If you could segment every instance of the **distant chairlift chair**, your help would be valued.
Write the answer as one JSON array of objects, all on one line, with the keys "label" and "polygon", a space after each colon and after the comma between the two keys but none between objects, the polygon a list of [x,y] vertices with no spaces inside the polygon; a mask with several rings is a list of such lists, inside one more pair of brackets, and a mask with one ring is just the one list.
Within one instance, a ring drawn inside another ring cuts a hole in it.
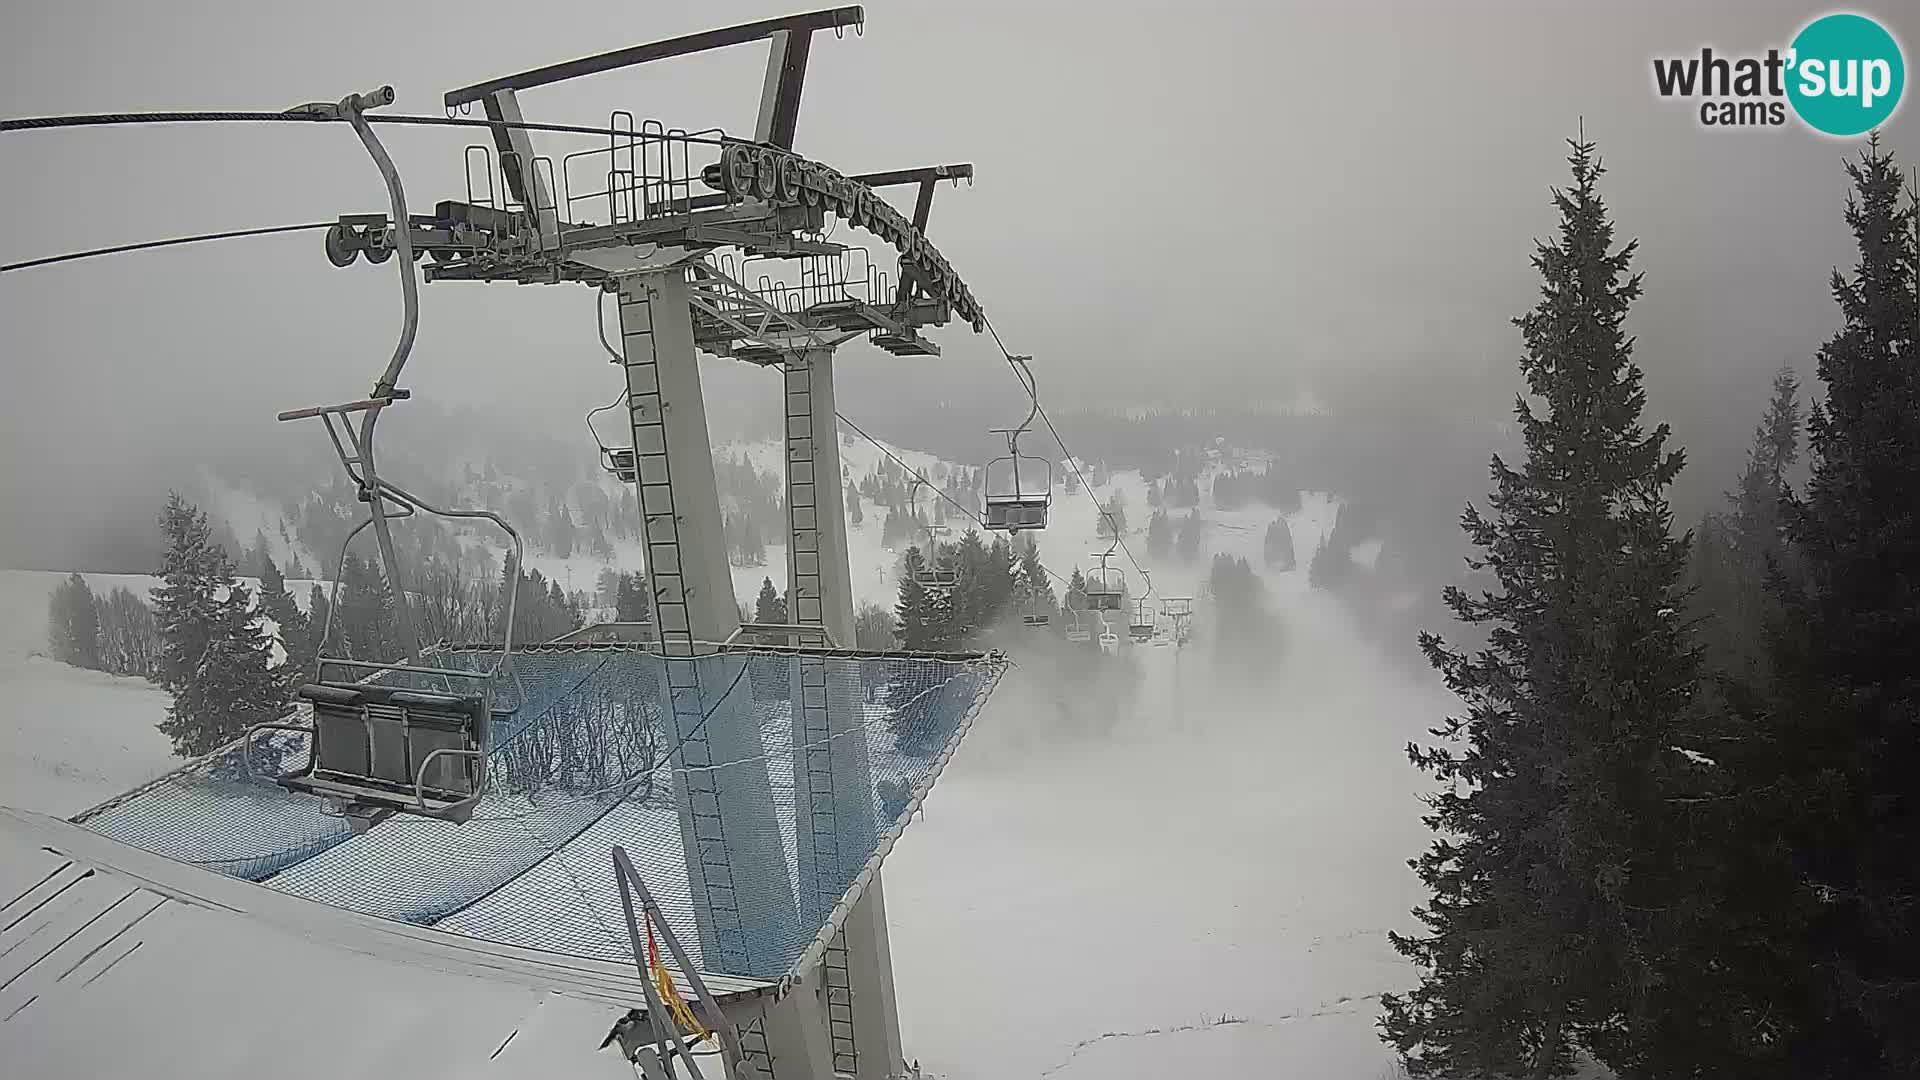
[{"label": "distant chairlift chair", "polygon": [[1151,642],[1154,638],[1156,625],[1154,617],[1147,609],[1147,599],[1143,597],[1134,603],[1133,611],[1129,624],[1129,636],[1133,641],[1141,643]]},{"label": "distant chairlift chair", "polygon": [[[1023,374],[1032,402],[1028,418],[1016,429],[992,429],[1007,438],[1009,454],[989,461],[985,468],[984,526],[988,529],[1010,533],[1047,527],[1054,474],[1050,460],[1021,456],[1017,444],[1018,437],[1026,432],[1038,413],[1037,390],[1026,357],[1009,357],[1018,372]],[[1004,464],[1005,483],[996,485],[996,467]],[[1025,478],[1021,473],[1025,463]]]},{"label": "distant chairlift chair", "polygon": [[601,451],[602,465],[606,471],[624,483],[633,485],[639,481],[634,447],[603,447]]},{"label": "distant chairlift chair", "polygon": [[[599,413],[629,404],[631,397],[624,391],[608,404],[589,410],[584,419],[590,435],[600,450],[602,468],[625,484],[638,484],[637,458],[634,446],[609,446],[602,442],[594,425],[593,417]],[[601,289],[596,298],[596,328],[601,345],[614,365],[624,365],[624,359],[619,351],[614,349],[606,334],[604,315],[604,303],[607,293]]]},{"label": "distant chairlift chair", "polygon": [[[943,525],[930,525],[926,527],[927,540],[922,567],[914,576],[915,583],[930,590],[949,591],[958,585],[957,570],[949,563],[943,563],[940,557],[941,546],[937,537],[951,533],[950,527]],[[917,506],[917,496],[919,487],[928,485],[917,477],[909,488],[909,505],[914,523],[921,521]]]},{"label": "distant chairlift chair", "polygon": [[1108,565],[1113,553],[1111,548],[1106,552],[1094,554],[1099,563],[1085,578],[1084,590],[1089,610],[1100,611],[1117,611],[1122,609],[1126,592],[1124,576],[1120,568]]}]

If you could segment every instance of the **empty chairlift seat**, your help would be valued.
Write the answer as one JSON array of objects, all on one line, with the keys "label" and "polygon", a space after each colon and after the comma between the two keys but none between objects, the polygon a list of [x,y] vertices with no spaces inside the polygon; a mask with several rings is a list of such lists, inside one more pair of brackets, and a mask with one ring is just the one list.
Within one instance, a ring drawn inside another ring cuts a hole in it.
[{"label": "empty chairlift seat", "polygon": [[1010,532],[1045,528],[1048,520],[1049,499],[1045,497],[1024,497],[1011,494],[990,494],[986,497],[984,522],[987,529]]},{"label": "empty chairlift seat", "polygon": [[1094,555],[1098,562],[1095,568],[1085,576],[1083,589],[1088,610],[1098,611],[1117,611],[1122,609],[1126,599],[1126,587],[1124,575],[1120,569],[1108,564],[1112,555],[1110,551]]},{"label": "empty chairlift seat", "polygon": [[465,822],[487,786],[485,754],[492,715],[484,696],[430,692],[369,684],[318,683],[301,686],[297,695],[313,705],[313,751],[305,771],[279,779],[289,789],[338,800],[357,808],[406,812]]},{"label": "empty chairlift seat", "polygon": [[983,523],[987,529],[1015,533],[1027,530],[1043,529],[1047,526],[1053,479],[1051,463],[1044,459],[1020,455],[1016,441],[1024,429],[995,429],[1007,435],[1009,453],[986,463],[984,479],[985,491]]},{"label": "empty chairlift seat", "polygon": [[624,483],[631,484],[637,483],[638,477],[635,450],[631,447],[611,447],[602,450],[602,460],[603,468]]}]

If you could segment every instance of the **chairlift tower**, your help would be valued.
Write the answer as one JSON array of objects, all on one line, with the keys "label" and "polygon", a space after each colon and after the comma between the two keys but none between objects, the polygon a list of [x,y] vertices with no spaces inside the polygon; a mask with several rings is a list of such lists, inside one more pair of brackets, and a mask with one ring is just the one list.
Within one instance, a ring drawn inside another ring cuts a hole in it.
[{"label": "chairlift tower", "polygon": [[[441,200],[429,214],[347,215],[327,234],[326,256],[337,265],[386,261],[396,250],[420,259],[424,281],[589,285],[618,300],[621,366],[631,445],[605,450],[609,469],[637,487],[659,648],[667,659],[663,706],[676,747],[675,786],[702,954],[723,959],[753,950],[756,933],[797,921],[765,766],[714,771],[702,767],[765,756],[750,718],[721,705],[726,687],[702,687],[695,658],[742,634],[727,559],[696,353],[742,360],[780,373],[784,400],[788,570],[793,625],[779,628],[786,641],[820,649],[853,645],[853,614],[833,380],[834,350],[857,336],[897,356],[939,356],[920,330],[958,320],[982,332],[985,318],[969,289],[925,235],[936,184],[973,176],[966,163],[851,175],[794,153],[801,92],[815,35],[862,29],[864,12],[854,5],[760,21],[634,46],[487,80],[445,94],[448,112],[480,110],[491,125],[492,144],[467,147],[465,198]],[[788,994],[764,1014],[764,1046],[749,1046],[734,1075],[882,1080],[904,1072],[881,883],[873,877],[814,972],[801,973],[814,992]],[[555,157],[539,153],[520,106],[521,92],[646,63],[764,40],[770,50],[752,137],[671,128],[615,110],[600,145]],[[794,773],[800,847],[837,842],[831,807],[840,799],[872,798],[864,741],[833,737],[856,729],[861,717],[829,713],[828,665],[803,658],[793,711]],[[884,269],[861,247],[828,239],[827,214],[892,245],[898,261]],[[875,193],[897,185],[917,188],[912,213],[903,215]]]}]

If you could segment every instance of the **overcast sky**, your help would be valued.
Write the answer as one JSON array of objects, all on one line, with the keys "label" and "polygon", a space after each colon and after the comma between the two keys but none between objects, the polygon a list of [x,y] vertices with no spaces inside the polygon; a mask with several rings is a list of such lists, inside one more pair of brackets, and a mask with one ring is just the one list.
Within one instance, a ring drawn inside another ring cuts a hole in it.
[{"label": "overcast sky", "polygon": [[[1798,127],[1717,132],[1651,91],[1650,57],[1782,45],[1822,6],[1746,0],[1709,3],[923,3],[869,2],[865,36],[816,38],[795,148],[848,172],[968,160],[979,170],[974,186],[939,192],[929,230],[1016,351],[1032,352],[1050,403],[1204,404],[1313,390],[1322,398],[1504,413],[1519,339],[1509,322],[1535,295],[1529,243],[1554,227],[1547,186],[1565,180],[1564,143],[1582,117],[1612,172],[1604,185],[1623,238],[1639,237],[1648,293],[1633,317],[1656,418],[1673,421],[1709,488],[1726,487],[1775,366],[1802,364],[1838,322],[1825,278],[1851,255],[1841,216],[1848,144]],[[45,511],[54,489],[98,490],[206,440],[272,438],[275,409],[361,395],[391,350],[400,308],[391,266],[332,269],[312,233],[94,260],[0,277],[2,517]],[[787,2],[421,3],[351,8],[230,0],[188,4],[72,1],[18,5],[0,42],[0,116],[158,109],[277,109],[391,83],[398,111],[435,114],[447,88],[607,49],[803,9]],[[379,177],[346,126],[205,125],[32,132],[0,136],[1,262],[118,242],[385,210]],[[421,333],[406,380],[422,398],[490,406],[571,438],[580,412],[617,389],[593,338],[591,289],[446,283],[424,287]],[[528,119],[599,125],[615,107],[677,126],[750,134],[765,48],[757,44],[525,93]],[[957,326],[934,332],[946,357],[902,360],[850,345],[847,397],[915,408],[916,397],[973,380],[1013,386],[990,343]],[[417,211],[463,193],[460,130],[383,128]],[[1909,43],[1920,42],[1920,16],[1902,4],[1859,3]],[[1885,133],[1896,150],[1917,152],[1910,102]],[[547,135],[537,149],[557,156],[579,145]],[[773,396],[772,378],[727,383]]]}]

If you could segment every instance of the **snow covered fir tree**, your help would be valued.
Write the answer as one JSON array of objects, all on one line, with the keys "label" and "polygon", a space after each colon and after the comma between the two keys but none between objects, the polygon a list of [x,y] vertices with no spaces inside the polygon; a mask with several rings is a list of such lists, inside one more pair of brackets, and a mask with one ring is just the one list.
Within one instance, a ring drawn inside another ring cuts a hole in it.
[{"label": "snow covered fir tree", "polygon": [[273,663],[273,640],[253,608],[253,595],[237,579],[228,553],[215,542],[205,514],[176,495],[171,495],[159,522],[168,544],[153,597],[161,643],[155,679],[173,698],[161,728],[182,755],[205,754],[240,736],[252,724],[277,719],[291,704],[291,682]]},{"label": "snow covered fir tree", "polygon": [[1776,1011],[1787,1014],[1778,1048],[1796,1076],[1887,1078],[1920,1076],[1920,818],[1914,813],[1915,777],[1920,775],[1920,576],[1920,515],[1920,310],[1916,310],[1916,204],[1893,157],[1875,137],[1847,169],[1853,188],[1844,214],[1858,251],[1851,273],[1834,272],[1830,287],[1845,323],[1815,358],[1824,396],[1810,410],[1806,433],[1810,472],[1803,494],[1788,496],[1783,507],[1787,572],[1767,578],[1783,612],[1766,638],[1764,681],[1744,703],[1739,725],[1753,735],[1735,744],[1729,761],[1744,777],[1736,802],[1751,857],[1773,874],[1760,880],[1783,898],[1763,914],[1790,936],[1771,969],[1791,978],[1787,988],[1767,987]]},{"label": "snow covered fir tree", "polygon": [[1432,846],[1413,864],[1433,898],[1415,913],[1428,932],[1391,938],[1422,973],[1418,988],[1384,998],[1383,1028],[1414,1077],[1566,1076],[1581,1054],[1621,1067],[1634,1057],[1635,988],[1652,986],[1681,867],[1668,797],[1685,788],[1687,725],[1696,673],[1695,650],[1679,608],[1687,544],[1672,536],[1665,492],[1683,465],[1664,427],[1642,428],[1645,394],[1625,322],[1642,283],[1630,270],[1635,244],[1618,245],[1598,185],[1603,172],[1592,143],[1573,141],[1570,187],[1552,195],[1562,218],[1555,239],[1540,243],[1532,261],[1542,278],[1540,301],[1517,322],[1526,346],[1520,366],[1529,392],[1514,407],[1527,455],[1516,468],[1495,456],[1490,517],[1469,506],[1461,523],[1498,587],[1478,597],[1453,587],[1445,598],[1461,622],[1485,629],[1489,646],[1476,654],[1452,649],[1438,635],[1423,635],[1422,647],[1467,710],[1435,726],[1436,745],[1408,747],[1412,762],[1446,785],[1429,797]]}]

